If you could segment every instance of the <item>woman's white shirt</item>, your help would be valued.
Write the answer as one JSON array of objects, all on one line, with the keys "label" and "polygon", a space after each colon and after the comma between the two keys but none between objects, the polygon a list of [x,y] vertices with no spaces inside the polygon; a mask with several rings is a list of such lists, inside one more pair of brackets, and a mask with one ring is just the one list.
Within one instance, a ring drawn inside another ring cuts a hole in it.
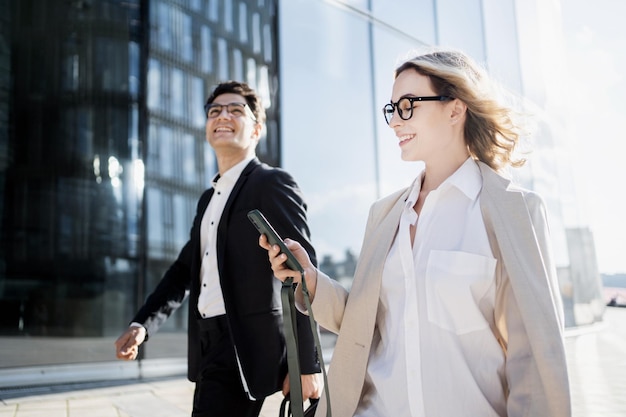
[{"label": "woman's white shirt", "polygon": [[[355,416],[402,416],[421,417],[471,415],[487,416],[506,416],[506,386],[504,374],[505,355],[492,331],[496,289],[495,284],[496,261],[491,250],[479,204],[482,179],[477,163],[469,159],[439,187],[428,194],[419,217],[413,208],[419,195],[423,171],[414,182],[399,222],[397,235],[388,254],[384,268],[373,343],[368,364],[364,393]],[[410,228],[412,224],[417,226],[413,245],[410,240]]]}]

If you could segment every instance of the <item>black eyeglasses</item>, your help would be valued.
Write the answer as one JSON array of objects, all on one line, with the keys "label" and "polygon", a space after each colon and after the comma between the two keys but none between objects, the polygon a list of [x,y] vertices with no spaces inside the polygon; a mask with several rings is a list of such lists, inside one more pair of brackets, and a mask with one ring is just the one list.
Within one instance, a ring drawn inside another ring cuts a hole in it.
[{"label": "black eyeglasses", "polygon": [[415,102],[428,101],[444,101],[453,100],[453,98],[448,96],[443,96],[438,96],[410,97],[402,97],[395,103],[391,102],[385,105],[382,110],[387,124],[389,124],[393,116],[395,110],[397,110],[399,117],[403,120],[407,120],[411,119]]},{"label": "black eyeglasses", "polygon": [[225,107],[227,112],[234,117],[243,117],[246,113],[246,108],[252,120],[256,122],[256,118],[246,103],[239,103],[235,102],[226,104],[209,103],[205,104],[204,108],[207,118],[215,118],[219,116],[222,112]]}]

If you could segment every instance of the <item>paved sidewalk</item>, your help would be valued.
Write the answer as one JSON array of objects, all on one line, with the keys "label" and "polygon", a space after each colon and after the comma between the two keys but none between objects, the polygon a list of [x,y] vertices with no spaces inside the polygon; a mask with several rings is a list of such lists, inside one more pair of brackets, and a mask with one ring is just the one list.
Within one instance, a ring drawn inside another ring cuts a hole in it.
[{"label": "paved sidewalk", "polygon": [[[22,392],[0,392],[0,417],[189,417],[194,385],[182,378],[173,378],[150,381],[132,382],[122,385],[104,386],[100,384],[81,384],[74,387],[54,388],[48,387],[46,392],[37,393],[33,390]],[[626,417],[626,308],[607,308],[603,323],[586,329],[567,330],[566,347],[572,390],[574,417]],[[277,417],[282,394],[278,393],[266,400],[261,417]]]}]

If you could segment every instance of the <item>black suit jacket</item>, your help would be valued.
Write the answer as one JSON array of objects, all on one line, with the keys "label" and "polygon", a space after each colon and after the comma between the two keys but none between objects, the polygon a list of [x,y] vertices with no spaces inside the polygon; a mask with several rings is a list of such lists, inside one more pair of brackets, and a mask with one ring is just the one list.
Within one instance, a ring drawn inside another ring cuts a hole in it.
[{"label": "black suit jacket", "polygon": [[[306,205],[296,182],[286,171],[263,164],[254,158],[246,167],[234,187],[225,207],[218,227],[217,242],[218,267],[231,338],[237,350],[243,372],[252,395],[258,399],[268,396],[280,389],[287,370],[280,292],[281,283],[273,277],[266,251],[258,245],[259,233],[246,217],[251,209],[260,209],[283,238],[290,238],[301,242],[316,264],[315,254],[309,239],[310,234],[306,221]],[[199,200],[189,240],[133,320],[144,325],[150,337],[172,313],[180,305],[189,293],[188,349],[188,379],[197,381],[201,356],[197,321],[199,317],[197,305],[200,289],[200,223],[214,191],[212,187],[205,191]],[[301,372],[307,374],[320,372],[308,318],[299,312],[297,317]]]}]

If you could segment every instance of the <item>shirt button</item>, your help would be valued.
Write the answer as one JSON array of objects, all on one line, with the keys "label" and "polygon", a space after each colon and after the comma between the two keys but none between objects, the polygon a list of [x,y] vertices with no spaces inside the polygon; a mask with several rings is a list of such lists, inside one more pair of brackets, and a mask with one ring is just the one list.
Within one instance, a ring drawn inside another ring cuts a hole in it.
[{"label": "shirt button", "polygon": [[209,254],[208,250],[206,253],[205,251],[205,256],[208,256]]},{"label": "shirt button", "polygon": [[203,287],[206,287],[207,286],[206,282],[204,285],[203,283]]},{"label": "shirt button", "polygon": [[214,221],[210,221],[212,222],[209,224],[214,225]]}]

